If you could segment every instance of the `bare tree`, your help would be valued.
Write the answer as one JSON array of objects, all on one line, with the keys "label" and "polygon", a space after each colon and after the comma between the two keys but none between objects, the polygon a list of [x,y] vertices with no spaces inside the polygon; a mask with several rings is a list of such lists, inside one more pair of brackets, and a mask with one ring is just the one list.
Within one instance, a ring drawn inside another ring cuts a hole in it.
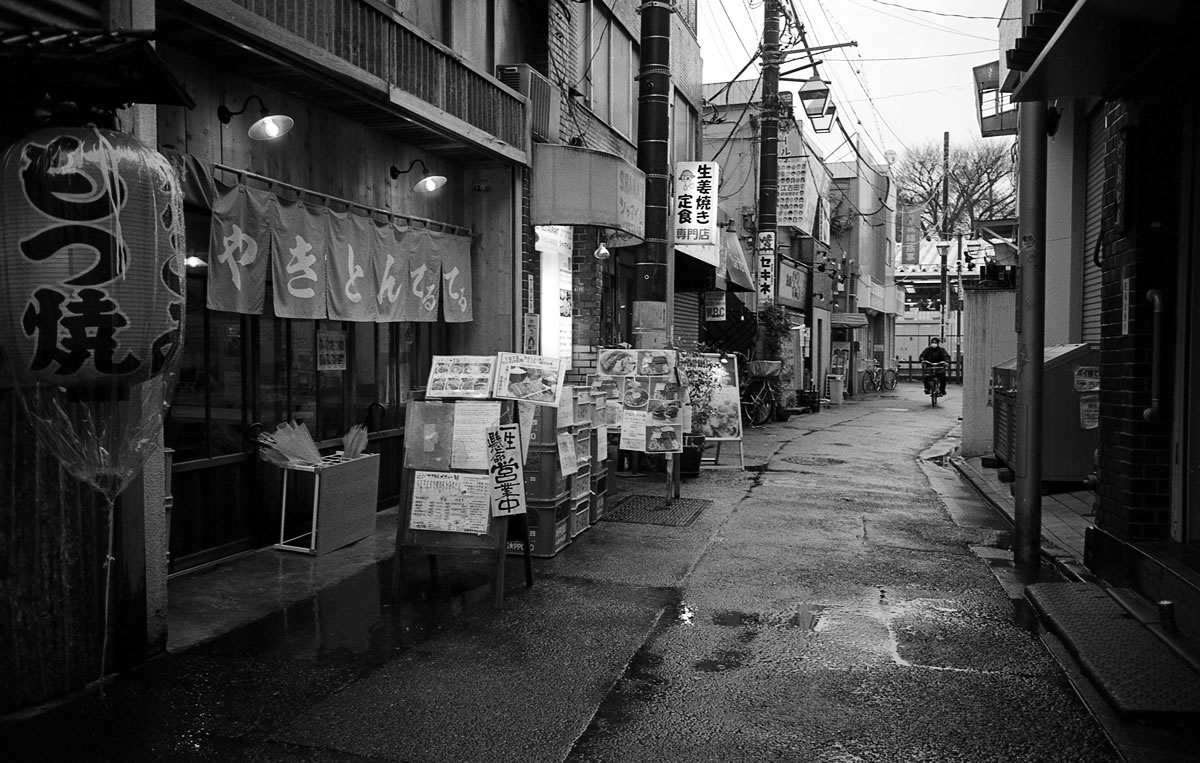
[{"label": "bare tree", "polygon": [[930,142],[916,149],[907,151],[894,169],[901,208],[918,208],[922,235],[935,235],[942,232],[972,234],[981,220],[996,219],[1016,216],[1016,190],[1010,146],[1002,141],[976,141],[966,146],[951,146],[949,161],[949,205],[942,209],[944,161],[942,144]]}]

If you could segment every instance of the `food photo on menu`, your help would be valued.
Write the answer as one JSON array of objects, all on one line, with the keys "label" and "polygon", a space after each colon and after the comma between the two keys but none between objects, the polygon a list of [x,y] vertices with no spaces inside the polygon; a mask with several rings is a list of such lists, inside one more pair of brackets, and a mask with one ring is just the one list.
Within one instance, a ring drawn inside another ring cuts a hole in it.
[{"label": "food photo on menu", "polygon": [[553,406],[557,405],[565,374],[564,361],[560,358],[509,353],[499,353],[497,360],[496,382],[494,396],[500,398],[522,400],[542,405]]},{"label": "food photo on menu", "polygon": [[613,376],[627,376],[637,373],[638,367],[637,351],[626,349],[600,349],[598,355],[597,367],[602,375]]},{"label": "food photo on menu", "polygon": [[674,368],[674,353],[660,350],[640,350],[637,354],[637,375],[658,376],[666,375]]},{"label": "food photo on menu", "polygon": [[646,427],[646,452],[675,452],[681,450],[681,428],[677,426],[652,426]]},{"label": "food photo on menu", "polygon": [[648,409],[651,421],[660,424],[676,424],[680,422],[680,416],[681,408],[679,404],[675,402],[659,400],[651,400],[648,405]]},{"label": "food photo on menu", "polygon": [[622,399],[623,404],[627,409],[644,410],[648,404],[650,399],[650,393],[647,379],[630,378],[626,380],[625,390]]},{"label": "food photo on menu", "polygon": [[652,399],[675,402],[680,402],[682,399],[682,387],[677,381],[666,379],[653,379],[650,383],[650,391]]}]

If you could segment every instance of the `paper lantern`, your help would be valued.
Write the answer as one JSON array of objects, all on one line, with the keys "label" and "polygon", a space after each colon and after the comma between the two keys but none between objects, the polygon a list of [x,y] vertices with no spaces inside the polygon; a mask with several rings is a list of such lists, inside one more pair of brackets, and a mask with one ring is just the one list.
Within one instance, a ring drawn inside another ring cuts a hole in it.
[{"label": "paper lantern", "polygon": [[0,169],[0,267],[4,282],[0,312],[0,344],[8,354],[9,365],[19,385],[47,384],[101,396],[160,375],[181,350],[183,249],[182,193],[167,159],[128,134],[96,128],[55,128],[36,131],[7,148]]}]

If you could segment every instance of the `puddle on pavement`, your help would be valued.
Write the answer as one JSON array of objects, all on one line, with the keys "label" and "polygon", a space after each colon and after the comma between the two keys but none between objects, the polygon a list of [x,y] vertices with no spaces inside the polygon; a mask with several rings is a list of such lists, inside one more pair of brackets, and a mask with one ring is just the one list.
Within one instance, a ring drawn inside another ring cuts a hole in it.
[{"label": "puddle on pavement", "polygon": [[492,613],[492,580],[483,570],[440,568],[436,582],[427,574],[410,576],[405,582],[400,600],[393,604],[391,594],[393,562],[388,558],[354,574],[285,609],[227,633],[200,647],[218,654],[265,652],[277,648],[295,649],[299,643],[310,644],[316,657],[338,656],[368,667],[384,663],[396,652],[411,649],[446,627]]},{"label": "puddle on pavement", "polygon": [[748,613],[733,611],[720,611],[713,614],[711,621],[714,625],[729,627],[742,627],[759,628],[763,627],[784,628],[796,628],[808,631],[820,631],[824,623],[824,616],[829,607],[821,605],[806,605],[795,611],[774,613]]}]

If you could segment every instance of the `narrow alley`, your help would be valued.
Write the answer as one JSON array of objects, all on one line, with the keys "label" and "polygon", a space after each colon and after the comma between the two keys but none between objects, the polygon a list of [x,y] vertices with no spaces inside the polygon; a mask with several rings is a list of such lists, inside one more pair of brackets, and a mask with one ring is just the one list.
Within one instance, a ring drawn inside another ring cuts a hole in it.
[{"label": "narrow alley", "polygon": [[[525,589],[518,556],[511,556],[504,610],[492,609],[487,566],[439,558],[441,586],[431,591],[424,559],[405,572],[412,595],[395,608],[389,602],[390,563],[365,564],[355,573],[315,582],[310,597],[274,601],[279,610],[182,648],[71,702],[0,726],[0,737],[11,760],[395,760],[399,761],[1108,760],[1117,756],[1027,622],[1017,623],[1013,603],[974,550],[1005,547],[1008,521],[982,502],[957,502],[953,518],[935,488],[954,472],[939,458],[952,452],[960,408],[954,393],[935,409],[912,383],[747,432],[742,471],[736,447],[683,486],[682,497],[704,508],[682,527],[602,519],[552,559],[535,560],[535,586]],[[315,562],[264,550],[256,562],[265,579],[241,587],[247,600],[226,602],[229,612],[270,609],[272,563],[280,581],[287,565]],[[184,629],[189,600],[203,612],[205,586],[222,591],[221,567],[172,581],[172,628]],[[662,474],[619,474],[610,493],[610,516],[623,497],[663,493]],[[381,520],[376,549],[390,547],[387,524]]]}]

